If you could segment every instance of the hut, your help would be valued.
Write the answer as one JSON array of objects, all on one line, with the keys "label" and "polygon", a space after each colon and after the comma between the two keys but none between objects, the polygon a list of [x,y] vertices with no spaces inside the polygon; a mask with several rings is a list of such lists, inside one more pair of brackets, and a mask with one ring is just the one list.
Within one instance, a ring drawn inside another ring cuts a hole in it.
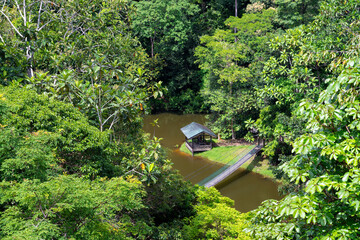
[{"label": "hut", "polygon": [[212,137],[216,137],[216,135],[208,128],[198,123],[194,122],[193,122],[188,125],[180,129],[185,136],[185,143],[187,148],[194,154],[194,152],[206,151],[212,149],[213,145],[212,144]]}]

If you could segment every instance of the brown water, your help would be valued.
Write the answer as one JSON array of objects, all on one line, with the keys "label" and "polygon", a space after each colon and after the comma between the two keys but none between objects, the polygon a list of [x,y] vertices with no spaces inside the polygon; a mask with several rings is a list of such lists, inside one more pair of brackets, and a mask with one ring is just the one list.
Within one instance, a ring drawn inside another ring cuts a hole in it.
[{"label": "brown water", "polygon": [[[191,181],[194,185],[223,166],[222,165],[197,156],[192,157],[191,155],[180,152],[178,148],[185,140],[184,136],[180,130],[180,128],[194,121],[204,125],[205,119],[204,115],[179,115],[167,113],[152,115],[146,116],[144,120],[144,130],[153,136],[155,130],[155,136],[162,139],[161,144],[168,149],[168,156],[174,164],[173,167],[178,170],[185,179]],[[242,212],[246,212],[254,209],[261,204],[262,201],[269,199],[280,199],[277,189],[277,184],[270,180],[258,174],[242,170],[238,170],[227,179],[216,187],[222,194],[234,200],[236,209]],[[157,118],[159,127],[154,127],[150,124]]]}]

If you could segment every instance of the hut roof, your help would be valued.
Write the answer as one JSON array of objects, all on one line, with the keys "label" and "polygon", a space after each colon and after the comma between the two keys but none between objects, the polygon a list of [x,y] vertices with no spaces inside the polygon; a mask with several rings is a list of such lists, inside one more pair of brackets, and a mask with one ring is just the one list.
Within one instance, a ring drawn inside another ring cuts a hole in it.
[{"label": "hut roof", "polygon": [[182,128],[181,129],[181,130],[186,137],[186,138],[190,139],[197,136],[202,133],[205,133],[211,136],[216,137],[216,135],[208,128],[198,123],[194,122],[193,122],[188,125]]}]

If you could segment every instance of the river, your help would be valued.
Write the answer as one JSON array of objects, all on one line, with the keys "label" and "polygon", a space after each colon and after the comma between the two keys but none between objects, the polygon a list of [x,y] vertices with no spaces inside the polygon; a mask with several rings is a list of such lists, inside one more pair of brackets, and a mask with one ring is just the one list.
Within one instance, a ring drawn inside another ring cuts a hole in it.
[{"label": "river", "polygon": [[[144,121],[144,131],[149,133],[159,138],[163,138],[161,145],[167,149],[169,158],[173,163],[173,167],[178,170],[185,180],[188,180],[195,184],[220,168],[222,165],[201,157],[188,155],[179,151],[178,147],[184,142],[185,138],[180,129],[193,121],[204,125],[206,119],[204,115],[197,114],[179,115],[168,113],[161,113],[163,114],[149,115],[145,116]],[[278,185],[272,181],[258,174],[239,169],[223,182],[216,187],[223,195],[235,200],[235,208],[241,212],[246,212],[254,209],[261,204],[261,202],[267,199],[282,199],[277,191]],[[159,127],[155,127],[150,124],[157,118]]]}]

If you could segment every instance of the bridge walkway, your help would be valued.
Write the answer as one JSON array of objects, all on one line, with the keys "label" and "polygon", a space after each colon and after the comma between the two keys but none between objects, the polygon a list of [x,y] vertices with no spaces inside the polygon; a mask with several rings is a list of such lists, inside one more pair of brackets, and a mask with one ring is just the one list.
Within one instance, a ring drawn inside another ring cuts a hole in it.
[{"label": "bridge walkway", "polygon": [[210,180],[207,180],[209,178],[206,178],[207,182],[203,183],[205,179],[198,184],[207,187],[215,186],[233,173],[246,162],[254,156],[262,149],[263,145],[264,144],[259,144],[261,145],[258,145],[241,158],[235,163],[229,167],[225,167],[225,169],[219,169],[222,171],[218,172],[218,171],[213,174],[215,176],[211,176]]}]

